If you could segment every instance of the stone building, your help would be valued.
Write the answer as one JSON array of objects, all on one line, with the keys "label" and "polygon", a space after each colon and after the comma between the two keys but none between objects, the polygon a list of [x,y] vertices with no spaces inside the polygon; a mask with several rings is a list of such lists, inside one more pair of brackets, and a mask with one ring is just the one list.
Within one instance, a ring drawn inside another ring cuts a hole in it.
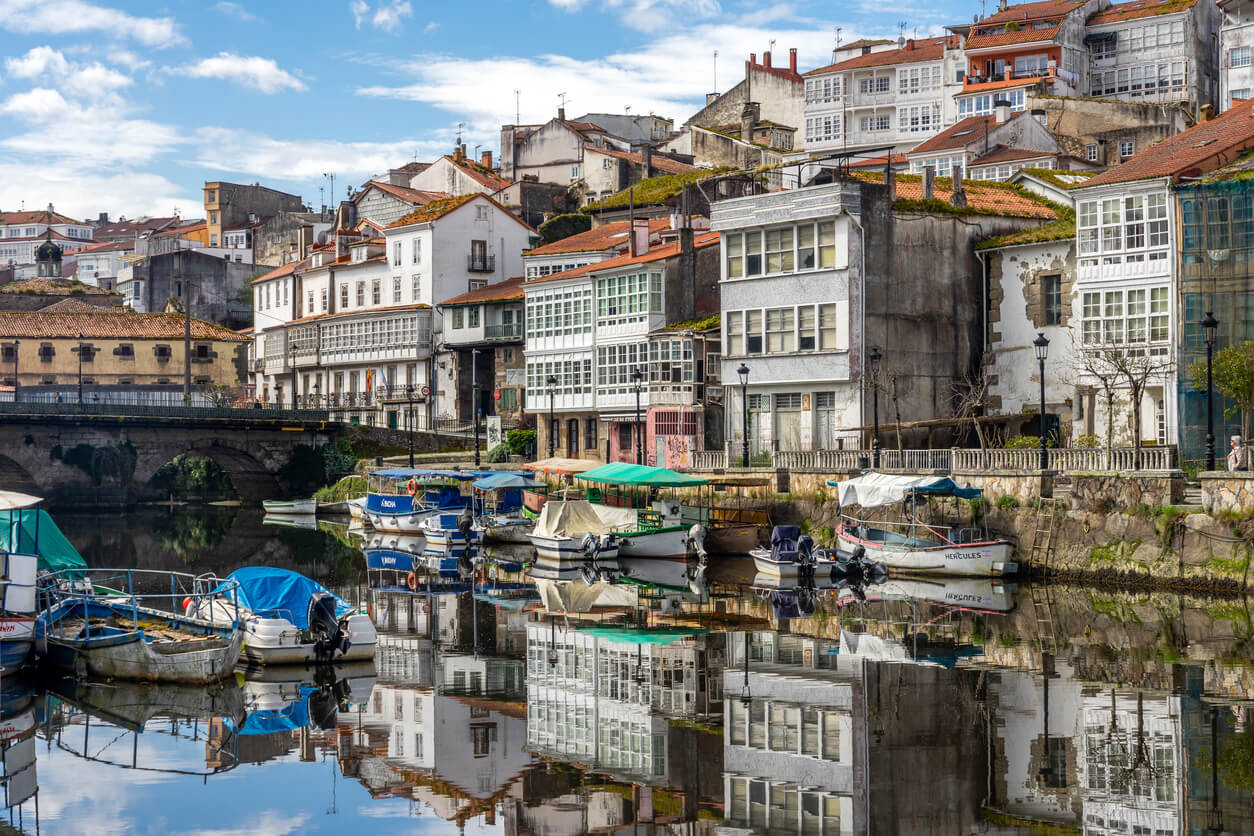
[{"label": "stone building", "polygon": [[796,129],[803,124],[804,91],[805,81],[798,71],[798,49],[789,49],[789,62],[787,66],[773,66],[771,52],[764,53],[762,62],[758,62],[756,52],[744,63],[744,78],[724,93],[713,93],[708,96],[706,105],[686,120],[685,125],[713,126],[739,124],[746,104],[757,103],[760,118]]},{"label": "stone building", "polygon": [[110,400],[128,392],[148,392],[152,398],[180,399],[185,371],[190,361],[192,384],[197,387],[237,388],[246,377],[248,337],[200,319],[192,319],[190,354],[185,353],[183,316],[176,314],[142,314],[121,310],[106,310],[68,298],[40,311],[0,311],[0,377],[6,386],[16,386],[18,400],[41,398],[71,402],[77,397],[80,377],[85,399]]},{"label": "stone building", "polygon": [[252,307],[247,297],[248,282],[261,271],[252,264],[239,263],[191,249],[144,257],[126,264],[119,272],[117,287],[124,297],[126,304],[138,313],[153,313],[165,311],[171,304],[180,305],[190,296],[192,314],[231,328],[241,328],[252,324]]},{"label": "stone building", "polygon": [[238,184],[221,181],[208,182],[204,184],[204,207],[207,221],[208,247],[222,246],[224,229],[250,220],[250,216],[260,218],[277,214],[281,211],[304,212],[305,208],[300,197],[256,184]]},{"label": "stone building", "polygon": [[523,277],[519,276],[457,295],[440,303],[438,307],[444,323],[443,345],[454,361],[457,417],[465,422],[473,419],[475,405],[474,388],[477,383],[481,416],[500,415],[507,424],[517,423],[524,406],[525,363],[523,353]]}]

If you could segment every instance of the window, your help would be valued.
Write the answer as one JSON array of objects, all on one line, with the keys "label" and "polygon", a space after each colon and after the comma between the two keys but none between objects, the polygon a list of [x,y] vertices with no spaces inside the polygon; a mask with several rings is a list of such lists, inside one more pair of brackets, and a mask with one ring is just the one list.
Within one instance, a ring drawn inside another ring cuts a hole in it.
[{"label": "window", "polygon": [[597,279],[597,307],[598,325],[603,327],[645,321],[650,313],[662,313],[661,273],[651,273],[628,274]]},{"label": "window", "polygon": [[940,111],[938,105],[923,105],[921,106],[902,107],[898,109],[898,127],[900,131],[913,133],[924,132],[932,132],[940,126]]},{"label": "window", "polygon": [[168,345],[159,344],[154,347],[154,355],[159,362],[164,362],[169,360],[172,356],[171,347]]},{"label": "window", "polygon": [[780,308],[766,310],[766,334],[767,342],[766,349],[767,353],[785,353],[794,351],[794,308]]},{"label": "window", "polygon": [[393,265],[398,266],[402,263],[401,262],[402,242],[396,240],[393,247]]},{"label": "window", "polygon": [[421,263],[422,239],[417,237],[413,239],[412,250],[412,261],[415,265]]},{"label": "window", "polygon": [[[725,233],[727,279],[734,279],[760,275],[763,271],[763,242],[765,242],[765,264],[767,273],[790,273],[799,270],[830,269],[836,265],[835,221],[824,221],[816,224],[802,224],[765,230],[753,230],[742,233]],[[818,241],[817,264],[815,246],[816,236]]]},{"label": "window", "polygon": [[810,79],[806,81],[805,95],[807,104],[827,103],[839,100],[841,93],[841,80],[839,76],[829,76],[822,78]]},{"label": "window", "polygon": [[328,310],[328,289],[324,287],[320,289],[320,311],[325,314]]},{"label": "window", "polygon": [[598,445],[598,421],[594,418],[589,418],[585,420],[585,447],[589,450],[596,450]]},{"label": "window", "polygon": [[622,395],[635,393],[635,382],[632,378],[632,374],[636,369],[647,370],[647,343],[629,343],[597,347],[597,395]]},{"label": "window", "polygon": [[525,319],[528,339],[571,336],[592,333],[592,320],[593,290],[586,288],[568,288],[534,294],[528,293],[526,299],[527,309]]},{"label": "window", "polygon": [[460,307],[455,307],[452,312],[452,327],[455,331],[464,328],[464,309]]},{"label": "window", "polygon": [[[592,391],[592,359],[582,359],[529,362],[527,366],[527,389],[547,397],[550,391],[556,396],[571,395],[590,395]],[[551,387],[547,381],[551,375],[558,382]]]},{"label": "window", "polygon": [[1043,325],[1061,325],[1062,310],[1061,275],[1056,274],[1041,276],[1042,307]]},{"label": "window", "polygon": [[1019,55],[1014,58],[1014,71],[1016,76],[1034,76],[1047,74],[1048,68],[1048,54],[1035,54],[1033,55]]},{"label": "window", "polygon": [[381,281],[376,279],[372,283],[372,292],[371,297],[373,306],[381,304]]},{"label": "window", "polygon": [[210,224],[218,225],[219,219],[219,215],[217,211],[210,211]]},{"label": "window", "polygon": [[55,355],[55,349],[51,343],[41,343],[38,350],[38,355],[41,362],[51,362]]},{"label": "window", "polygon": [[1168,287],[1136,288],[1127,290],[1095,291],[1084,293],[1082,300],[1083,317],[1081,330],[1082,342],[1087,345],[1105,344],[1160,343],[1169,341],[1169,324]]},{"label": "window", "polygon": [[1123,160],[1133,156],[1135,146],[1134,141],[1128,140],[1120,142],[1120,154],[1121,160]]},{"label": "window", "polygon": [[467,328],[476,328],[480,327],[481,310],[481,306],[476,305],[468,308],[467,319]]},{"label": "window", "polygon": [[879,132],[891,130],[891,116],[886,114],[861,117],[859,120],[859,129],[864,132]]},{"label": "window", "polygon": [[340,284],[340,308],[347,308],[349,304],[349,288],[347,284]]},{"label": "window", "polygon": [[356,283],[356,305],[360,307],[364,307],[366,303],[365,300],[365,282],[360,280]]},{"label": "window", "polygon": [[1250,98],[1250,88],[1237,88],[1230,91],[1230,99],[1234,101],[1239,100],[1246,100]]},{"label": "window", "polygon": [[117,356],[122,359],[134,359],[134,348],[132,344],[120,344],[115,348],[114,353]]},{"label": "window", "polygon": [[314,292],[311,288],[307,293],[307,303],[306,314],[313,314],[314,310]]},{"label": "window", "polygon": [[400,304],[402,300],[402,280],[398,277],[393,278],[393,287],[392,300],[393,304]]},{"label": "window", "polygon": [[217,195],[216,190],[212,189],[208,191],[207,203],[215,203],[217,200]]},{"label": "window", "polygon": [[841,114],[827,114],[806,119],[806,142],[834,141],[839,139],[841,135]]},{"label": "window", "polygon": [[1085,157],[1088,162],[1096,162],[1098,158],[1098,146],[1095,144],[1088,144],[1085,148]]},{"label": "window", "polygon": [[1245,47],[1233,48],[1229,50],[1229,66],[1232,68],[1247,67],[1251,65],[1251,51],[1249,46]]},{"label": "window", "polygon": [[859,80],[859,93],[866,94],[886,93],[890,91],[891,85],[891,78],[887,75],[871,78],[864,78]]},{"label": "window", "polygon": [[745,311],[746,333],[745,344],[746,354],[763,354],[763,344],[762,329],[763,315],[761,310]]},{"label": "window", "polygon": [[570,177],[573,181],[579,178],[579,165],[571,165]]}]

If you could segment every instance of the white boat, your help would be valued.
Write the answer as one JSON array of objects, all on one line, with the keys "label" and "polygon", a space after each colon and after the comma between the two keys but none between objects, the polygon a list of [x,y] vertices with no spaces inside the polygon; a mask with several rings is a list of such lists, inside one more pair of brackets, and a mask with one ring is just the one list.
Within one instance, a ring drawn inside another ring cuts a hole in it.
[{"label": "white boat", "polygon": [[[1014,546],[1009,541],[988,537],[986,523],[983,531],[924,523],[918,517],[918,499],[929,496],[975,498],[981,496],[981,491],[960,485],[945,477],[912,477],[870,472],[850,480],[828,482],[838,488],[842,515],[836,531],[840,547],[850,550],[863,547],[869,559],[883,564],[893,573],[914,573],[971,576],[999,576],[1016,574],[1019,565],[1013,560]],[[845,511],[851,506],[859,506],[864,513],[870,509],[898,507],[909,505],[908,517],[902,521],[869,520],[847,515]]]},{"label": "white boat", "polygon": [[224,578],[221,595],[188,609],[189,614],[219,622],[230,617],[233,605],[226,592],[233,587],[238,588],[239,616],[244,633],[242,658],[245,663],[265,666],[367,660],[373,659],[377,638],[374,626],[368,615],[358,613],[346,602],[333,595],[318,583],[296,572],[272,567],[244,567]]},{"label": "white boat", "polygon": [[950,607],[988,612],[1010,612],[1015,606],[1018,587],[1014,582],[1005,582],[999,579],[960,577],[948,577],[918,578],[895,576],[866,591],[866,600],[903,600],[924,601]]},{"label": "white boat", "polygon": [[483,511],[475,521],[475,529],[481,532],[483,543],[504,543],[525,544],[531,542],[528,536],[534,527],[534,519],[525,515],[523,511],[525,504],[524,494],[544,496],[547,489],[546,484],[521,474],[501,472],[475,481],[471,485],[483,494]]},{"label": "white boat", "polygon": [[595,505],[583,499],[559,500],[551,498],[544,506],[528,539],[535,547],[539,558],[554,561],[582,561],[594,555],[601,559],[618,557],[619,543],[615,531],[634,529],[636,522],[636,512],[632,509]]},{"label": "white boat", "polygon": [[288,500],[264,500],[262,504],[267,515],[278,515],[293,516],[314,515],[317,511],[317,500],[311,497],[306,499]]},{"label": "white boat", "polygon": [[458,513],[470,504],[470,498],[462,493],[461,484],[483,476],[482,472],[469,472],[405,468],[393,468],[371,472],[368,478],[368,492],[362,518],[372,527],[382,533],[423,534],[421,523],[430,516],[439,513]]},{"label": "white boat", "polygon": [[364,521],[364,512],[367,498],[363,496],[347,500],[347,509],[352,520],[357,521]]},{"label": "white boat", "polygon": [[464,549],[468,546],[474,547],[483,541],[483,530],[475,530],[472,518],[468,508],[461,513],[435,513],[423,520],[419,527],[428,547],[441,550],[454,549]]}]

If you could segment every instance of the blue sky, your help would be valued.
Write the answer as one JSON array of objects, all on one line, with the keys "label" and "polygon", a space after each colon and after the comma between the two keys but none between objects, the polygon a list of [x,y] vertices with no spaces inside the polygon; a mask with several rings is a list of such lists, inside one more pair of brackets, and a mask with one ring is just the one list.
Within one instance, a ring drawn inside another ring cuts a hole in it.
[{"label": "blue sky", "polygon": [[335,172],[338,198],[347,186],[414,159],[427,160],[450,150],[461,121],[465,144],[497,151],[500,123],[514,121],[516,89],[524,123],[554,116],[562,92],[570,118],[586,112],[655,112],[683,122],[714,85],[714,50],[718,50],[718,87],[724,90],[741,77],[748,52],[764,52],[773,38],[779,63],[796,46],[803,70],[827,63],[839,25],[843,42],[873,36],[937,32],[943,24],[969,20],[979,3],[944,0],[888,15],[876,1],[761,3],[732,0],[485,0],[472,4],[384,0],[129,3],[104,0],[0,0],[0,210],[53,204],[73,216],[163,214],[202,215],[200,189],[205,180],[259,181],[319,203],[324,172]]}]

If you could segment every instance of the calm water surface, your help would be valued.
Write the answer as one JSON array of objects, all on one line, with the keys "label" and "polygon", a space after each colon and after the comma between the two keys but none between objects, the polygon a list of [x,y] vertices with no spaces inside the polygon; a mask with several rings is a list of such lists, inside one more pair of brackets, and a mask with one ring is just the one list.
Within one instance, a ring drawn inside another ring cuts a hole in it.
[{"label": "calm water surface", "polygon": [[418,596],[399,589],[392,572],[368,569],[361,541],[339,529],[307,530],[264,526],[254,510],[192,509],[113,516],[58,515],[59,524],[92,565],[226,572],[248,563],[296,568],[368,608],[382,631],[375,665],[242,676],[211,690],[7,679],[0,683],[6,818],[22,833],[498,832],[512,834],[982,833],[1191,834],[1254,832],[1254,678],[1251,611],[1246,602],[1074,587],[1018,587],[988,582],[888,584],[868,591],[867,600],[829,590],[806,596],[751,587],[752,567],[736,561],[714,567],[705,597],[645,584],[611,587],[599,600],[616,606],[551,619],[542,602],[590,598],[584,585],[537,590],[503,564],[479,588],[427,575]]}]

